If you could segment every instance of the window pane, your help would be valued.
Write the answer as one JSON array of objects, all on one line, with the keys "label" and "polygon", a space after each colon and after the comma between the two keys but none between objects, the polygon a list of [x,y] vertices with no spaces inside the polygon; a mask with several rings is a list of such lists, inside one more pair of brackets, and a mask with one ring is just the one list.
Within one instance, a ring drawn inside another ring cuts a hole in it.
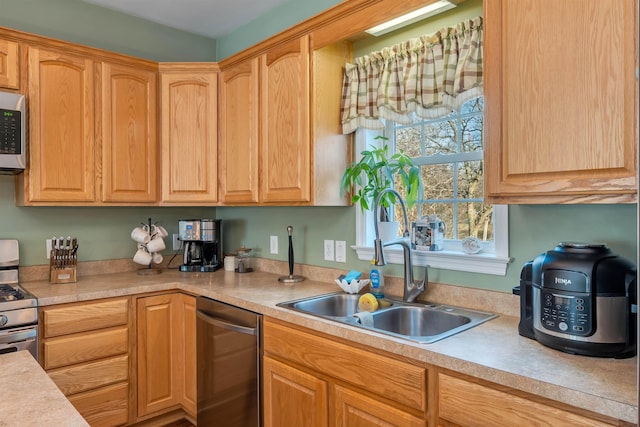
[{"label": "window pane", "polygon": [[415,126],[417,127],[396,128],[396,151],[404,151],[408,156],[413,158],[422,156],[421,141],[421,126]]},{"label": "window pane", "polygon": [[482,240],[493,240],[493,225],[492,206],[483,204],[479,202],[473,202],[471,203],[462,203],[458,204],[458,239],[462,239],[466,237],[472,236]]},{"label": "window pane", "polygon": [[465,152],[483,151],[482,143],[483,121],[482,115],[471,117],[465,119],[461,119],[462,146],[461,151]]},{"label": "window pane", "polygon": [[[436,215],[446,224],[445,239],[462,239],[469,236],[473,236],[483,240],[493,240],[492,206],[482,204],[484,182],[482,157],[483,149],[483,119],[484,101],[481,97],[465,102],[459,111],[455,111],[443,118],[432,120],[417,119],[412,125],[406,126],[389,125],[395,130],[391,135],[396,138],[396,151],[402,150],[409,155],[420,168],[424,191],[418,205],[408,211],[410,223],[428,215]],[[399,204],[394,208],[395,220],[401,220],[402,213]],[[467,156],[462,162],[461,155]]]},{"label": "window pane", "polygon": [[483,199],[483,188],[484,184],[483,165],[481,161],[471,161],[469,162],[462,162],[458,163],[458,198],[463,199]]},{"label": "window pane", "polygon": [[457,152],[456,135],[456,125],[454,120],[446,120],[438,122],[425,123],[424,127],[425,137],[425,156],[429,156],[437,154],[451,154]]},{"label": "window pane", "polygon": [[461,107],[461,114],[467,114],[475,112],[482,112],[484,109],[484,102],[483,97],[479,97],[470,100],[464,103]]},{"label": "window pane", "polygon": [[454,164],[438,164],[436,165],[427,165],[421,166],[421,177],[424,189],[424,199],[429,200],[434,200],[451,199],[454,197],[453,180],[453,174]]}]

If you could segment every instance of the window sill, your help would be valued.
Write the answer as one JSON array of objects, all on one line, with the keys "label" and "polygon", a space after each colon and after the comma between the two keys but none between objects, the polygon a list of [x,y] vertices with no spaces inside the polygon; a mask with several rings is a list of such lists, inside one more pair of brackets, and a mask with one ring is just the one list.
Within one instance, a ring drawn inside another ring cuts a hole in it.
[{"label": "window sill", "polygon": [[[477,273],[505,276],[508,264],[512,261],[512,258],[506,257],[501,257],[489,253],[469,254],[459,251],[420,251],[412,250],[412,257],[414,266],[428,266],[432,268],[436,268]],[[388,247],[384,249],[386,261],[391,264],[404,264],[403,249]],[[374,252],[373,247],[359,246],[352,246],[356,251],[359,259],[365,261],[370,261],[374,256]]]}]

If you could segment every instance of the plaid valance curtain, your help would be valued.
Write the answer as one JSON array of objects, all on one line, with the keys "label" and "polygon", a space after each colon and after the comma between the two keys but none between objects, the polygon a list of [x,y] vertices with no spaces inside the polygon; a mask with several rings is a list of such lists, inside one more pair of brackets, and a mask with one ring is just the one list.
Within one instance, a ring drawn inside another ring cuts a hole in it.
[{"label": "plaid valance curtain", "polygon": [[460,22],[457,26],[440,29],[435,35],[420,37],[355,59],[355,64],[347,64],[344,73],[341,114],[343,133],[348,134],[361,127],[371,129],[382,129],[384,125],[380,119],[390,119],[402,124],[408,124],[412,113],[424,118],[438,118],[446,115],[466,101],[482,94],[483,37],[482,16]]}]

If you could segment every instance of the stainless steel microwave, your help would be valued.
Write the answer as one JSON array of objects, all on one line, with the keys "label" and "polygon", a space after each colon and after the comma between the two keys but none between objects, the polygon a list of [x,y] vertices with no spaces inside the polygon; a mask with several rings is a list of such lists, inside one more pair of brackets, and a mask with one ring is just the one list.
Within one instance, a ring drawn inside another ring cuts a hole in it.
[{"label": "stainless steel microwave", "polygon": [[24,171],[26,164],[26,113],[25,96],[20,94],[0,91],[0,174],[16,174]]}]

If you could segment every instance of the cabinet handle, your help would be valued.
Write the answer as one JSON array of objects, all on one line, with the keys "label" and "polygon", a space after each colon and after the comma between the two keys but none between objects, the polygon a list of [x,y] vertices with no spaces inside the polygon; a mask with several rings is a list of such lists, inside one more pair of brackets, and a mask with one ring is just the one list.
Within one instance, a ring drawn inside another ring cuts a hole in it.
[{"label": "cabinet handle", "polygon": [[197,317],[201,319],[207,323],[229,330],[249,335],[257,335],[257,328],[246,327],[227,322],[210,316],[201,311],[197,311]]}]

